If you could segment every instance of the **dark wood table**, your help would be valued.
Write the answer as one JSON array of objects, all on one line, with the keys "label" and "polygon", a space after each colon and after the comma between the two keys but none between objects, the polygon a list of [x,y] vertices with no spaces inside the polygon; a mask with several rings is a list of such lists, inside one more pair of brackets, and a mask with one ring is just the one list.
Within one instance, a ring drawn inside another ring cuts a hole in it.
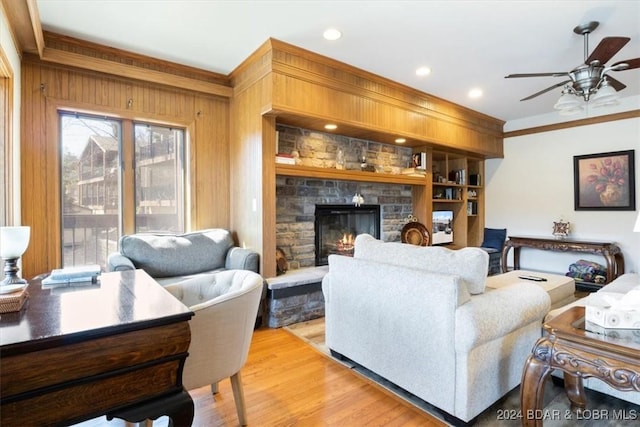
[{"label": "dark wood table", "polygon": [[[607,271],[606,276],[606,284],[610,283],[619,275],[624,273],[624,259],[621,251],[619,247],[615,242],[603,241],[591,241],[568,238],[564,238],[560,239],[535,236],[509,236],[503,249],[501,263],[502,261],[502,273],[507,272],[507,257],[509,252],[513,247],[514,270],[520,270],[520,250],[522,247],[548,251],[573,252],[595,254],[604,257]],[[602,287],[593,284],[589,284],[595,287]]]},{"label": "dark wood table", "polygon": [[565,391],[571,403],[571,410],[576,411],[586,410],[586,399],[582,382],[582,378],[593,377],[603,381],[617,390],[640,392],[640,343],[631,339],[616,338],[585,329],[585,307],[573,307],[559,315],[543,326],[545,335],[537,341],[524,367],[521,385],[521,398],[522,426],[543,427],[542,409],[545,380],[555,368],[564,371]]},{"label": "dark wood table", "polygon": [[176,426],[191,426],[194,408],[192,399],[182,386],[182,369],[186,358],[191,336],[188,322],[194,314],[142,270],[102,274],[98,284],[42,290],[40,280],[31,280],[28,287],[29,298],[20,312],[9,313],[0,315],[0,385],[2,393],[0,399],[0,422],[2,426],[68,425],[105,415],[108,419],[121,418],[134,423],[167,415]]}]

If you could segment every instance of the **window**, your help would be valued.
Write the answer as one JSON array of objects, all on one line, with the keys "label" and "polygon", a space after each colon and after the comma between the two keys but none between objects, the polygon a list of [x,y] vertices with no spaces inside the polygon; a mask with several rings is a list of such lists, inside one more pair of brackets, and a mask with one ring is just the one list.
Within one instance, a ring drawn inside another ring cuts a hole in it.
[{"label": "window", "polygon": [[139,124],[135,124],[134,128],[135,140],[135,179],[136,209],[135,228],[136,232],[156,232],[160,231],[183,232],[184,212],[181,207],[184,203],[184,188],[182,160],[184,131],[164,127]]},{"label": "window", "polygon": [[[184,199],[185,178],[184,155],[184,130],[163,126],[63,112],[60,115],[62,166],[61,170],[62,206],[62,237],[63,267],[90,264],[99,264],[105,269],[108,254],[117,250],[117,243],[120,235],[138,232],[167,232],[178,233],[184,231],[185,206]],[[131,129],[129,134],[123,129]]]}]

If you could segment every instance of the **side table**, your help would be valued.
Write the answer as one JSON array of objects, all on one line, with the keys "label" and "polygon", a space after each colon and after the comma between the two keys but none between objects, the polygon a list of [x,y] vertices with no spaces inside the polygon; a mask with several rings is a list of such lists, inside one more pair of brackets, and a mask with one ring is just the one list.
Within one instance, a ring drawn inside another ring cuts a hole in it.
[{"label": "side table", "polygon": [[29,286],[29,298],[20,312],[4,314],[0,317],[0,357],[2,364],[0,407],[3,426],[64,426],[105,415],[108,419],[121,418],[132,423],[167,415],[171,425],[188,426],[192,424],[194,413],[193,400],[182,385],[182,372],[191,339],[189,321],[194,314],[142,270],[102,273],[98,284],[50,289],[43,288],[40,280],[31,280]]},{"label": "side table", "polygon": [[[507,261],[508,252],[513,248],[513,252],[514,270],[520,270],[520,248],[525,248],[536,249],[546,251],[571,252],[594,254],[602,256],[605,260],[607,273],[605,284],[608,284],[624,272],[624,259],[620,248],[615,242],[594,241],[578,240],[570,238],[558,239],[533,236],[509,236],[502,251],[502,272],[508,272]],[[590,287],[598,289],[603,285],[589,284]]]},{"label": "side table", "polygon": [[640,392],[640,343],[629,339],[615,338],[588,331],[585,327],[585,307],[572,307],[543,326],[545,335],[537,341],[524,366],[521,385],[522,426],[542,427],[544,421],[537,415],[542,413],[542,406],[545,380],[555,368],[564,371],[565,390],[574,412],[586,409],[586,399],[582,382],[582,378],[593,377],[601,380],[617,390]]}]

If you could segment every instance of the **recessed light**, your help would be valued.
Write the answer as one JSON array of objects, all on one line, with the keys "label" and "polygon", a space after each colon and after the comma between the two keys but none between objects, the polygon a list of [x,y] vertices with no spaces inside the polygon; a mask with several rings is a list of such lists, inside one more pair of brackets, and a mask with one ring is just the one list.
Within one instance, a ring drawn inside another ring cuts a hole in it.
[{"label": "recessed light", "polygon": [[395,142],[399,144],[402,144],[406,142],[406,139],[404,138],[399,138],[395,139]]},{"label": "recessed light", "polygon": [[481,89],[477,88],[474,88],[469,91],[468,96],[471,98],[478,98],[482,96],[483,95],[483,91]]},{"label": "recessed light", "polygon": [[339,30],[332,28],[328,28],[330,29],[325,30],[323,34],[323,37],[327,40],[333,41],[338,39],[341,38],[342,34]]},{"label": "recessed light", "polygon": [[423,67],[419,67],[416,71],[416,75],[421,76],[426,76],[430,74],[431,72],[431,68],[424,66]]},{"label": "recessed light", "polygon": [[335,124],[327,124],[323,127],[328,130],[333,130],[337,129],[337,125]]}]

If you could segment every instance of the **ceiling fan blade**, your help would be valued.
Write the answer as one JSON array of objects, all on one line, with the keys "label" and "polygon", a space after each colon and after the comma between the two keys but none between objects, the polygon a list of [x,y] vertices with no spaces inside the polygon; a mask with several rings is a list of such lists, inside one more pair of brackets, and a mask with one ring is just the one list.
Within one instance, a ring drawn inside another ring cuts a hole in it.
[{"label": "ceiling fan blade", "polygon": [[621,82],[618,80],[608,75],[606,76],[607,80],[612,87],[618,92],[626,88],[626,85]]},{"label": "ceiling fan blade", "polygon": [[512,78],[533,77],[559,77],[566,76],[569,74],[566,72],[551,72],[547,73],[534,73],[514,74],[510,74],[504,77],[507,78]]},{"label": "ceiling fan blade", "polygon": [[632,69],[640,68],[640,58],[636,58],[634,59],[619,61],[612,65],[612,67],[622,63],[625,63],[629,65],[628,67],[623,70],[619,70],[622,71]]},{"label": "ceiling fan blade", "polygon": [[585,64],[589,65],[592,61],[597,60],[602,64],[604,64],[608,61],[631,40],[627,37],[604,37],[598,45],[585,61]]},{"label": "ceiling fan blade", "polygon": [[520,101],[524,101],[529,100],[540,95],[552,90],[558,87],[560,87],[570,82],[571,82],[571,80],[567,80],[560,83],[551,86],[545,89],[520,100]]}]

